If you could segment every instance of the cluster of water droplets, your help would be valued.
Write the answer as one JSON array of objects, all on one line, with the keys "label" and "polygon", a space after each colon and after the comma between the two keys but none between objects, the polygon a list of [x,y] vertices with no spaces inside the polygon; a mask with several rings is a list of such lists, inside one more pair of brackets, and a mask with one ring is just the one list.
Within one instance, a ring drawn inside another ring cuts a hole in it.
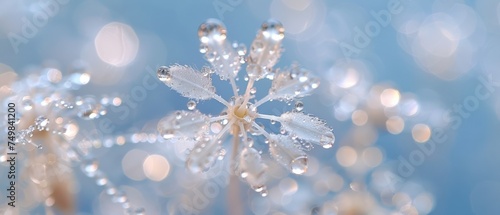
[{"label": "cluster of water droplets", "polygon": [[318,88],[320,83],[319,79],[311,75],[310,76],[310,72],[295,65],[288,71],[278,71],[273,80],[272,85],[269,91],[269,99],[274,100],[291,101],[294,99],[303,97],[309,95],[314,89]]},{"label": "cluster of water droplets", "polygon": [[284,37],[284,28],[282,24],[278,21],[272,19],[263,23],[254,40],[251,46],[250,53],[247,59],[248,66],[246,68],[248,76],[252,78],[259,79],[264,77],[271,73],[273,67],[277,62],[281,55],[282,48],[281,47],[281,42]]}]

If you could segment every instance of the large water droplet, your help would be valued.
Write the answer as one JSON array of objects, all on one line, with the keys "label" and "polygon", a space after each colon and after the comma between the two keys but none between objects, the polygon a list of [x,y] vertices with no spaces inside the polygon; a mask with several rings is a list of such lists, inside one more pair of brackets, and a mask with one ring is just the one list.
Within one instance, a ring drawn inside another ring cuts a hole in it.
[{"label": "large water droplet", "polygon": [[162,66],[158,68],[157,72],[157,76],[159,80],[163,82],[167,82],[171,80],[171,73],[168,67],[164,66]]},{"label": "large water droplet", "polygon": [[25,110],[31,110],[34,106],[34,104],[32,100],[28,98],[24,98],[22,101],[22,106],[24,109]]},{"label": "large water droplet", "polygon": [[196,103],[195,101],[191,100],[189,102],[188,100],[187,106],[188,110],[194,110],[195,109],[197,104]]},{"label": "large water droplet", "polygon": [[326,133],[320,137],[320,143],[321,143],[323,148],[327,149],[332,147],[334,143],[335,139],[335,137],[333,133]]},{"label": "large water droplet", "polygon": [[265,38],[268,38],[277,41],[281,41],[284,37],[284,32],[285,30],[283,26],[279,21],[272,19],[271,19],[266,22],[263,23],[261,27],[262,33]]},{"label": "large water droplet", "polygon": [[208,19],[205,23],[201,24],[198,30],[198,35],[202,43],[207,43],[211,41],[212,40],[221,41],[225,40],[226,36],[226,29],[223,23],[220,21],[216,19]]},{"label": "large water droplet", "polygon": [[303,102],[299,101],[298,100],[295,104],[295,111],[301,112],[299,111],[302,111],[304,109],[304,105]]},{"label": "large water droplet", "polygon": [[304,174],[307,170],[307,157],[305,156],[300,156],[302,157],[295,158],[295,159],[291,161],[290,166],[292,173],[300,175],[300,174]]}]

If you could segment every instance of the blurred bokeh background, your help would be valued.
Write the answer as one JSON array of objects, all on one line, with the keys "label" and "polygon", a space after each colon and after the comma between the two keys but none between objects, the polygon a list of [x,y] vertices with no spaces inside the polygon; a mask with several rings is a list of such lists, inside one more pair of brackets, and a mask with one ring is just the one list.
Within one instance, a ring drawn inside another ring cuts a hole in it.
[{"label": "blurred bokeh background", "polygon": [[[48,68],[57,69],[64,77],[79,71],[90,75],[91,81],[73,94],[78,95],[92,95],[98,98],[118,98],[117,105],[90,125],[80,126],[80,131],[97,129],[99,143],[93,145],[92,155],[99,163],[99,167],[117,187],[126,192],[131,204],[145,208],[147,214],[220,214],[226,211],[226,186],[214,176],[189,174],[184,168],[184,146],[158,139],[155,135],[157,121],[174,110],[185,109],[188,101],[156,79],[156,70],[160,65],[181,64],[201,68],[207,64],[199,50],[198,26],[209,18],[216,18],[225,23],[230,40],[250,45],[262,22],[270,18],[280,20],[285,27],[284,52],[276,67],[286,67],[296,62],[322,79],[321,85],[312,96],[303,99],[304,111],[325,119],[334,130],[337,141],[332,149],[313,148],[309,153],[310,165],[307,175],[295,176],[274,168],[268,197],[262,198],[242,183],[242,199],[246,214],[468,214],[500,215],[500,155],[500,93],[500,2],[493,0],[387,0],[373,1],[351,0],[248,0],[170,1],[64,0],[16,1],[0,0],[0,74],[2,87],[6,85],[7,74],[16,73],[18,81]],[[76,214],[121,214],[122,210],[93,179],[85,176],[75,164]],[[218,114],[222,108],[217,102],[200,102],[196,107],[205,113]],[[273,103],[262,107],[266,112],[278,114],[293,109],[293,105]],[[46,214],[43,203],[26,205],[20,214]],[[230,94],[227,82],[213,80],[222,95],[227,98]],[[109,119],[112,125],[108,131],[98,130],[96,124]],[[270,82],[263,81],[256,87],[265,93]],[[185,204],[197,204],[192,211],[180,209]],[[268,124],[272,131],[279,132],[279,126]],[[1,195],[5,194],[3,173]],[[1,198],[2,207],[6,207],[6,198]],[[2,174],[8,166],[2,164]]]}]

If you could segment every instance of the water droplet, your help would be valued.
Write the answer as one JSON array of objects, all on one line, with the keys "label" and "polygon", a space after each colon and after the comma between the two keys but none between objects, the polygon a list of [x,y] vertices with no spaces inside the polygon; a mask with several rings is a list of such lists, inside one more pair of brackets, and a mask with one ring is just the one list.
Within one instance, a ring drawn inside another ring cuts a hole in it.
[{"label": "water droplet", "polygon": [[279,21],[272,19],[270,19],[262,24],[261,28],[262,34],[265,38],[269,38],[276,41],[281,41],[284,37],[284,32],[285,30],[283,26]]},{"label": "water droplet", "polygon": [[35,119],[35,124],[36,128],[40,131],[44,130],[48,128],[49,120],[48,118],[47,120],[47,118],[43,116],[40,116]]},{"label": "water droplet", "polygon": [[37,148],[41,150],[42,148],[43,150],[43,146],[42,145],[38,145]]},{"label": "water droplet", "polygon": [[200,53],[204,54],[208,52],[209,49],[207,45],[202,43],[200,46],[200,50],[199,48]]},{"label": "water droplet", "polygon": [[194,110],[195,109],[197,104],[196,103],[195,101],[191,100],[189,102],[188,100],[187,106],[188,110]]},{"label": "water droplet", "polygon": [[98,163],[96,160],[92,159],[87,159],[83,161],[81,167],[83,172],[89,177],[94,177],[98,168]]},{"label": "water droplet", "polygon": [[112,200],[113,202],[118,203],[123,203],[127,202],[127,198],[125,194],[121,191],[118,191],[113,195]]},{"label": "water droplet", "polygon": [[260,186],[256,186],[252,187],[254,191],[259,193],[265,190],[266,188],[266,186],[264,185],[258,185]]},{"label": "water droplet", "polygon": [[102,112],[103,110],[102,105],[96,102],[95,99],[88,97],[90,98],[85,98],[78,107],[78,116],[83,119],[89,120],[98,118]]},{"label": "water droplet", "polygon": [[25,111],[26,110],[31,110],[33,108],[34,104],[32,100],[28,98],[24,98],[22,101],[22,105]]},{"label": "water droplet", "polygon": [[300,175],[300,174],[304,174],[307,170],[307,157],[305,156],[300,156],[302,157],[298,157],[291,161],[290,166],[292,173]]},{"label": "water droplet", "polygon": [[322,144],[323,148],[327,149],[332,147],[334,143],[335,139],[334,134],[330,132],[325,134],[320,137],[320,143]]},{"label": "water droplet", "polygon": [[236,50],[238,54],[238,55],[243,56],[246,54],[247,50],[246,46],[243,44],[239,44],[236,48]]},{"label": "water droplet", "polygon": [[299,112],[303,110],[304,106],[303,102],[299,101],[298,100],[295,104],[295,110]]},{"label": "water droplet", "polygon": [[241,178],[245,178],[248,177],[249,174],[247,174],[249,173],[244,171],[240,173]]},{"label": "water droplet", "polygon": [[252,95],[256,93],[256,91],[257,91],[255,87],[252,87],[250,90],[250,94],[252,94]]},{"label": "water droplet", "polygon": [[268,194],[268,193],[267,189],[265,189],[260,192],[260,193],[262,197],[266,197]]},{"label": "water droplet", "polygon": [[143,208],[138,208],[134,211],[133,215],[145,215],[145,209]]},{"label": "water droplet", "polygon": [[226,36],[226,29],[223,23],[220,21],[216,19],[208,19],[205,23],[201,24],[198,30],[198,35],[202,43],[207,43],[211,41],[212,40],[221,41],[225,40]]},{"label": "water droplet", "polygon": [[157,76],[159,80],[163,82],[167,82],[171,80],[171,73],[168,67],[164,66],[162,66],[158,68],[157,72]]}]

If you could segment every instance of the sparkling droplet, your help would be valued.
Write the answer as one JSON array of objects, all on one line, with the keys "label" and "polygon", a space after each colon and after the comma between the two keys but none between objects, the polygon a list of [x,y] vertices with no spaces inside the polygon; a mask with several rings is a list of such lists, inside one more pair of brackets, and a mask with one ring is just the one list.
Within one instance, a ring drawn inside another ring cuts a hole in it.
[{"label": "sparkling droplet", "polygon": [[90,98],[85,98],[78,107],[78,116],[83,119],[89,120],[98,118],[102,112],[103,108],[101,104],[96,102],[95,99],[88,97]]},{"label": "sparkling droplet", "polygon": [[266,197],[268,194],[268,193],[267,189],[265,189],[260,192],[260,193],[262,197]]},{"label": "sparkling droplet", "polygon": [[248,177],[249,174],[247,174],[249,173],[244,171],[240,173],[241,178],[245,178]]},{"label": "sparkling droplet", "polygon": [[195,101],[191,100],[189,102],[188,100],[187,106],[188,110],[194,110],[195,109],[197,104],[196,103]]},{"label": "sparkling droplet", "polygon": [[202,43],[200,46],[200,50],[199,48],[200,53],[204,54],[207,53],[207,52],[209,49],[207,45]]},{"label": "sparkling droplet", "polygon": [[89,177],[94,177],[98,168],[98,163],[96,160],[92,159],[88,159],[83,161],[81,167],[83,172]]},{"label": "sparkling droplet", "polygon": [[32,100],[28,98],[24,98],[22,101],[22,105],[25,111],[26,110],[31,110],[33,108],[34,104]]},{"label": "sparkling droplet", "polygon": [[285,30],[283,26],[279,21],[272,19],[271,19],[266,22],[263,23],[261,27],[262,33],[265,38],[269,38],[276,41],[281,41],[284,37],[284,32]]},{"label": "sparkling droplet", "polygon": [[118,203],[123,203],[127,202],[127,198],[125,194],[121,191],[118,191],[113,195],[112,200],[113,202]]},{"label": "sparkling droplet", "polygon": [[303,102],[299,101],[298,100],[295,104],[295,110],[299,112],[303,110],[304,106]]},{"label": "sparkling droplet", "polygon": [[322,135],[320,139],[320,143],[321,143],[323,148],[327,149],[332,147],[334,143],[335,139],[333,133],[327,133],[323,135]]},{"label": "sparkling droplet", "polygon": [[35,124],[36,128],[40,131],[44,130],[48,128],[49,121],[46,117],[42,116],[40,116],[35,119]]},{"label": "sparkling droplet", "polygon": [[223,23],[220,21],[216,19],[208,19],[205,23],[201,24],[198,30],[198,35],[202,43],[206,43],[211,42],[211,40],[221,41],[225,40],[226,36],[226,29]]},{"label": "sparkling droplet", "polygon": [[41,150],[42,148],[43,150],[43,146],[42,145],[38,145],[37,148]]},{"label": "sparkling droplet", "polygon": [[256,93],[256,91],[257,91],[255,87],[252,87],[250,90],[250,92],[252,95]]},{"label": "sparkling droplet", "polygon": [[301,157],[295,158],[290,164],[290,166],[292,173],[300,175],[300,174],[304,174],[307,170],[307,157],[303,156]]},{"label": "sparkling droplet", "polygon": [[167,82],[171,80],[171,74],[169,68],[165,66],[162,66],[158,68],[157,72],[157,76],[159,80],[163,82]]}]

